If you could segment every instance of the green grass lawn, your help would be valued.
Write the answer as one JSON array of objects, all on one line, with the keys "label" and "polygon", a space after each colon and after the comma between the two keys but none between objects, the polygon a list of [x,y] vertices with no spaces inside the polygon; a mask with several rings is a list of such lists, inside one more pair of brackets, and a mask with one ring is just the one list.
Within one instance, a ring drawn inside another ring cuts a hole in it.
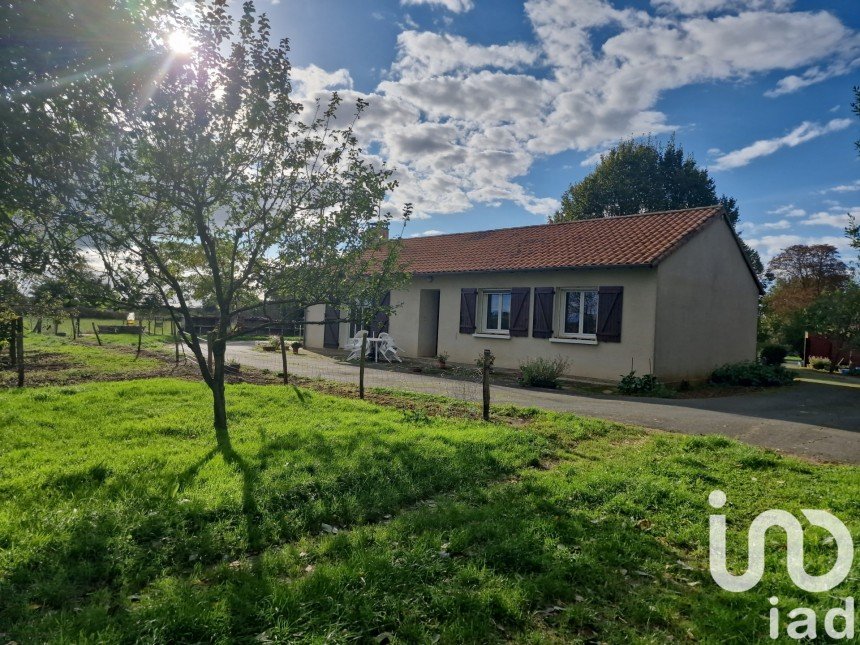
[{"label": "green grass lawn", "polygon": [[[216,451],[210,424],[210,398],[203,384],[175,379],[145,380],[0,391],[0,631],[19,642],[385,642],[572,642],[767,641],[768,596],[778,595],[784,612],[800,605],[823,610],[860,589],[856,572],[830,594],[807,594],[794,588],[785,572],[784,537],[772,532],[766,576],[755,590],[737,595],[719,590],[707,572],[709,492],[719,487],[729,495],[730,559],[737,571],[745,560],[746,528],[754,516],[767,508],[826,508],[842,518],[856,536],[860,530],[859,468],[805,463],[722,439],[660,434],[572,416],[509,408],[495,409],[497,424],[431,415],[279,386],[228,385],[232,448]],[[807,530],[806,565],[810,573],[827,571],[836,551],[819,532]]]}]

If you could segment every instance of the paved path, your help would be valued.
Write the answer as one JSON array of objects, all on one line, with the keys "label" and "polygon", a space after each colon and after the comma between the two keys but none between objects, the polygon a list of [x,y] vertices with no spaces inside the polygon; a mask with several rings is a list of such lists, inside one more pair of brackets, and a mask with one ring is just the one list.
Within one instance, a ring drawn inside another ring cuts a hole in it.
[{"label": "paved path", "polygon": [[[811,458],[860,464],[860,388],[847,385],[801,382],[790,388],[780,388],[759,393],[708,399],[659,400],[634,397],[571,394],[552,391],[493,386],[493,402],[538,407],[646,427],[690,434],[721,434],[752,444]],[[438,394],[474,401],[480,400],[480,384],[436,376],[368,368],[365,378],[366,386]],[[357,383],[357,367],[303,352],[300,356],[289,355],[290,374]],[[247,365],[280,371],[280,355],[254,351],[249,341],[229,345],[227,356]]]}]

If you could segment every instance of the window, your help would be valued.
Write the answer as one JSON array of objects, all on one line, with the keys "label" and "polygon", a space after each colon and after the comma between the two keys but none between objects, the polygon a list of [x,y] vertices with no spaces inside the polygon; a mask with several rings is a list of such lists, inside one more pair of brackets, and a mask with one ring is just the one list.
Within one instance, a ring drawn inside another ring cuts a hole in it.
[{"label": "window", "polygon": [[482,300],[483,314],[482,318],[483,324],[481,331],[487,333],[509,333],[510,325],[511,303],[511,295],[510,291],[482,291]]},{"label": "window", "polygon": [[598,294],[596,290],[562,290],[560,324],[558,326],[560,337],[580,337],[591,338],[596,336],[597,322]]}]

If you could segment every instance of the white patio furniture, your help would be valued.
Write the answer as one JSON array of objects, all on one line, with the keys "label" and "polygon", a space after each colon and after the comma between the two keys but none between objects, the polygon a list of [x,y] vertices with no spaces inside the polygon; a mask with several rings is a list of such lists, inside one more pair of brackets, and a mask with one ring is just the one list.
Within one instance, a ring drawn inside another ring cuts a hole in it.
[{"label": "white patio furniture", "polygon": [[379,333],[379,340],[378,353],[390,363],[393,359],[401,363],[402,361],[398,354],[399,349],[396,345],[393,337],[386,332]]},{"label": "white patio furniture", "polygon": [[[346,343],[346,349],[350,350],[350,352],[346,359],[348,361],[357,359],[361,356],[362,337],[367,336],[369,333],[365,330],[360,330],[356,332],[355,336]],[[372,344],[371,342],[366,342],[366,355],[369,355],[371,350]]]}]

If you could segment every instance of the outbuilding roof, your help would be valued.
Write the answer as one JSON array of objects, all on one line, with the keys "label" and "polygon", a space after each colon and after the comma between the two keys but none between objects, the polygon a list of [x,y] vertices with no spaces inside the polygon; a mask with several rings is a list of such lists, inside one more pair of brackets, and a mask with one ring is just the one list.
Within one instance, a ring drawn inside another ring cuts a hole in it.
[{"label": "outbuilding roof", "polygon": [[705,207],[511,228],[403,239],[401,256],[411,273],[424,275],[431,274],[511,271],[581,268],[633,267],[654,266],[710,222],[725,215],[721,205]]}]

